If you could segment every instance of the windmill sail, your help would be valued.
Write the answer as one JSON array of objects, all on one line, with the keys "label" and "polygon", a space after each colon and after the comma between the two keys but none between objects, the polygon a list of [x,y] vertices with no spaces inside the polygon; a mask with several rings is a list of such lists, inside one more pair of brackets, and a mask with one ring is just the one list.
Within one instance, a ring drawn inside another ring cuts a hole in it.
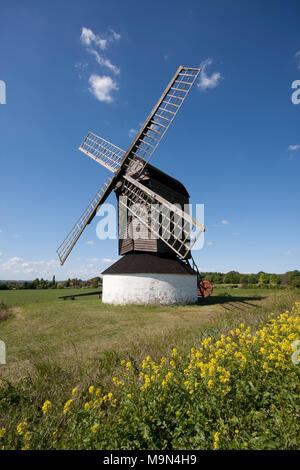
[{"label": "windmill sail", "polygon": [[89,132],[84,139],[82,143],[78,149],[114,173],[119,169],[121,162],[124,157],[126,152],[118,147],[114,145],[102,138],[93,133]]},{"label": "windmill sail", "polygon": [[114,173],[131,163],[136,156],[144,162],[141,171],[145,165],[150,159],[177,114],[199,74],[200,69],[180,66],[135,138],[127,152],[114,145],[93,133],[89,132],[78,149],[83,152]]},{"label": "windmill sail", "polygon": [[129,162],[136,157],[144,160],[144,167],[153,154],[178,112],[187,96],[197,77],[200,71],[198,68],[188,68],[181,65],[177,71],[140,130],[123,158],[122,166]]},{"label": "windmill sail", "polygon": [[[199,237],[205,231],[204,226],[177,206],[171,203],[142,184],[129,176],[124,176],[124,183],[122,187],[122,198],[119,198],[119,202],[128,209],[129,212],[144,225],[146,225],[154,235],[164,241],[176,254],[185,259]],[[149,218],[141,216],[141,207],[146,207],[151,213],[152,224],[149,224]]]},{"label": "windmill sail", "polygon": [[95,215],[100,204],[107,198],[112,178],[108,178],[102,185],[97,192],[95,196],[86,208],[81,217],[77,220],[75,224],[57,250],[57,254],[62,266],[82,233],[86,226],[92,219]]}]

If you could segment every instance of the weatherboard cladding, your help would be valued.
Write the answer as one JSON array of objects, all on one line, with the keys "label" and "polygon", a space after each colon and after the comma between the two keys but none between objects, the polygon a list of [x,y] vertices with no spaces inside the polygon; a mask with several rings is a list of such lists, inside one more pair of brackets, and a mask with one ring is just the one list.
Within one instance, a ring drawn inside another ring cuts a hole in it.
[{"label": "weatherboard cladding", "polygon": [[[189,203],[189,194],[183,184],[179,181],[153,166],[148,164],[146,168],[145,176],[143,183],[155,192],[166,199],[171,203],[180,204],[181,208],[184,209],[184,205]],[[133,240],[128,233],[128,227],[127,230],[127,238],[119,238],[119,254],[122,255],[134,251],[156,252],[163,253],[173,253],[173,250],[160,239],[151,237],[150,229],[149,231],[147,239],[139,238]],[[121,219],[122,216],[119,210],[119,228],[122,224]],[[131,223],[132,219],[129,216],[127,223]],[[138,221],[133,221],[133,225],[140,224]],[[121,195],[118,192],[117,195]]]},{"label": "weatherboard cladding", "polygon": [[109,274],[141,274],[145,273],[152,274],[174,274],[197,275],[197,272],[178,258],[173,256],[143,252],[141,253],[130,253],[125,255],[119,260],[101,273],[104,275]]}]

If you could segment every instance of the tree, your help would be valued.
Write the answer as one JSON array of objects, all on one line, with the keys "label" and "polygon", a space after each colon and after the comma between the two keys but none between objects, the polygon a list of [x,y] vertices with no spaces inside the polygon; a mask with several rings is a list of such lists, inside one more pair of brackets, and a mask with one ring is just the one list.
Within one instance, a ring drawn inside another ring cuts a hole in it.
[{"label": "tree", "polygon": [[240,280],[240,273],[239,273],[235,271],[231,271],[226,274],[225,274],[224,278],[224,282],[226,283],[233,284],[238,284]]},{"label": "tree", "polygon": [[280,280],[278,275],[276,274],[272,274],[270,277],[270,284],[274,286],[274,285],[278,285]]},{"label": "tree", "polygon": [[267,278],[265,273],[264,272],[260,272],[258,273],[259,277],[258,280],[259,284],[262,284],[263,285],[267,283]]},{"label": "tree", "polygon": [[292,279],[291,283],[291,287],[296,288],[300,288],[300,277],[296,277]]},{"label": "tree", "polygon": [[241,274],[240,278],[240,282],[243,286],[247,286],[249,283],[249,275],[247,274]]},{"label": "tree", "polygon": [[250,274],[248,277],[249,283],[252,284],[257,284],[258,282],[258,276],[255,274]]}]

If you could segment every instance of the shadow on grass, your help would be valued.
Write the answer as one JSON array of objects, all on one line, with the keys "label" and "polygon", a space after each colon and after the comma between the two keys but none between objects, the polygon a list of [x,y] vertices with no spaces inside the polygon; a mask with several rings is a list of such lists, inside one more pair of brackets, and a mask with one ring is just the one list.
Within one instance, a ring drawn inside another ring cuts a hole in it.
[{"label": "shadow on grass", "polygon": [[264,300],[265,296],[232,296],[228,294],[223,294],[225,295],[221,295],[211,296],[203,299],[198,297],[198,305],[222,305],[226,309],[226,304],[229,304],[227,307],[230,311],[230,304],[235,304],[234,305],[235,308],[242,308],[246,306],[256,307],[260,306],[254,302]]}]

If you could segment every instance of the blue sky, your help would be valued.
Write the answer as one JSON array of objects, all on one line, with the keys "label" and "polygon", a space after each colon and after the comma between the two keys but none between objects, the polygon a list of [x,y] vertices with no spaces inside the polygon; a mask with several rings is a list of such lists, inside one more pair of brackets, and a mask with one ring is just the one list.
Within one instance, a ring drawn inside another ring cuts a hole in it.
[{"label": "blue sky", "polygon": [[[134,132],[145,119],[179,65],[196,67],[204,63],[204,73],[194,88],[152,159],[151,163],[181,180],[189,191],[192,203],[205,203],[205,247],[193,254],[201,270],[253,272],[283,272],[300,267],[299,177],[300,163],[300,105],[291,103],[292,82],[300,79],[300,56],[299,1],[202,0],[194,1],[87,1],[2,1],[1,5],[0,28],[0,79],[6,83],[6,104],[0,104],[1,197],[0,202],[0,279],[17,279],[78,277],[87,278],[98,274],[117,258],[117,240],[98,240],[96,235],[97,217],[86,229],[63,268],[59,267],[56,258],[56,249],[107,175],[107,171],[76,149],[87,131],[92,131],[126,150]],[[107,202],[115,202],[113,193]]]}]

